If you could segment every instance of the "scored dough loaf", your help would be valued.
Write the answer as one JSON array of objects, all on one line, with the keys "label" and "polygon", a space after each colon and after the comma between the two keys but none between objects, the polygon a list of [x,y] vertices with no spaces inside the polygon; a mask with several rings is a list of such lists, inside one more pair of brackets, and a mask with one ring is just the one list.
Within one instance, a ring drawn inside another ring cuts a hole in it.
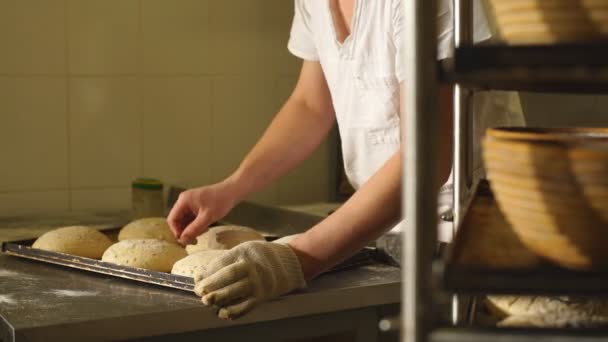
[{"label": "scored dough loaf", "polygon": [[150,218],[144,218],[133,221],[123,227],[120,231],[118,238],[119,241],[134,239],[157,239],[175,243],[177,242],[165,218],[161,217],[152,217]]},{"label": "scored dough loaf", "polygon": [[101,258],[105,250],[113,244],[107,236],[93,228],[84,226],[69,226],[50,231],[44,234],[37,239],[32,246],[34,248],[90,258],[97,259]]},{"label": "scored dough loaf", "polygon": [[205,251],[200,251],[196,253],[190,255],[176,262],[173,266],[171,273],[177,275],[185,276],[194,278],[198,273],[202,271],[214,260],[220,256],[225,253],[225,250],[209,250]]},{"label": "scored dough loaf", "polygon": [[486,299],[487,306],[490,311],[499,317],[516,316],[536,316],[551,313],[556,313],[566,315],[573,315],[582,314],[598,316],[608,316],[608,301],[596,298],[586,297],[561,297],[555,296],[551,297],[541,296],[488,296]]},{"label": "scored dough loaf", "polygon": [[264,236],[253,229],[247,227],[231,225],[224,226],[211,227],[209,230],[198,237],[196,244],[185,246],[189,255],[200,251],[209,250],[223,250],[230,249],[243,242],[255,240],[264,240]]},{"label": "scored dough loaf", "polygon": [[186,251],[180,246],[169,242],[155,239],[133,239],[129,240],[124,240],[114,244],[107,249],[102,257],[102,261],[113,263],[120,265],[146,269],[164,272],[169,272],[175,262],[183,258],[187,255]]},{"label": "scored dough loaf", "polygon": [[582,313],[565,315],[561,313],[552,312],[539,315],[510,316],[496,324],[501,327],[506,327],[529,328],[533,327],[540,328],[591,328],[608,327],[608,317],[602,316],[587,315]]}]

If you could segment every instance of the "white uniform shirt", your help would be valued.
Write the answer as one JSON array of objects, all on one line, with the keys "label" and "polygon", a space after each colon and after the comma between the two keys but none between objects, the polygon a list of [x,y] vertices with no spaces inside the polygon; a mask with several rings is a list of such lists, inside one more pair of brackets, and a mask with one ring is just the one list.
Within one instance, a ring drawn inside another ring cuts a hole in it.
[{"label": "white uniform shirt", "polygon": [[[402,47],[404,22],[402,0],[355,0],[351,29],[351,33],[343,43],[338,42],[330,8],[329,0],[295,0],[295,13],[288,46],[289,51],[296,56],[309,61],[317,61],[321,64],[331,95],[341,138],[345,172],[351,184],[356,190],[364,183],[398,150],[400,143],[399,86],[405,77],[404,54]],[[492,94],[478,94],[474,101],[476,135],[482,134],[486,127],[498,125],[514,125],[523,122],[520,111],[517,116],[508,109],[513,102],[506,93]],[[438,18],[438,58],[442,59],[451,55],[453,46],[452,9],[451,0],[440,0]],[[475,41],[488,39],[490,35],[480,7],[475,7]],[[441,211],[451,204],[451,194],[445,190],[440,198]],[[443,233],[451,232],[451,226],[440,230],[440,239],[445,240],[450,238]]]}]

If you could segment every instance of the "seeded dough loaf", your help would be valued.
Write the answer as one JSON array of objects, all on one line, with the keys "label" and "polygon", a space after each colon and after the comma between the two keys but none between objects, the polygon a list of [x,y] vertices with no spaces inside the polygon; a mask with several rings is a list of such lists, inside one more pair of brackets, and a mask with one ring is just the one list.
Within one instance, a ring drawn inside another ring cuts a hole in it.
[{"label": "seeded dough loaf", "polygon": [[555,296],[550,297],[540,296],[487,296],[486,305],[491,312],[501,320],[497,325],[504,327],[534,327],[557,328],[582,327],[605,327],[608,323],[608,301],[602,298]]},{"label": "seeded dough loaf", "polygon": [[206,251],[200,251],[196,253],[191,254],[175,263],[171,271],[172,274],[185,276],[194,278],[198,273],[202,271],[214,260],[226,252],[223,250],[208,250]]},{"label": "seeded dough loaf", "polygon": [[223,250],[230,249],[239,244],[247,241],[258,240],[264,240],[264,236],[253,229],[247,227],[230,225],[220,226],[211,228],[197,238],[196,244],[185,246],[189,255],[200,251],[209,250]]},{"label": "seeded dough loaf", "polygon": [[579,313],[585,314],[591,316],[608,316],[608,301],[601,299],[588,297],[546,296],[488,296],[486,300],[486,304],[491,312],[499,317],[516,316],[536,316],[550,313],[554,313],[566,315],[575,315]]},{"label": "seeded dough loaf", "polygon": [[501,327],[508,327],[529,328],[533,327],[540,328],[598,328],[602,327],[604,328],[608,326],[608,317],[602,316],[597,316],[581,313],[576,313],[567,314],[552,312],[539,315],[533,315],[511,316],[506,318],[498,323],[497,325]]},{"label": "seeded dough loaf", "polygon": [[84,226],[69,226],[50,231],[44,234],[37,239],[32,246],[34,248],[90,258],[97,259],[101,258],[104,252],[112,243],[110,239],[102,233],[92,228]]},{"label": "seeded dough loaf", "polygon": [[118,238],[119,241],[134,239],[156,239],[163,240],[168,242],[177,243],[176,239],[173,234],[165,218],[161,217],[153,217],[149,218],[144,218],[133,221],[123,227],[120,231]]},{"label": "seeded dough loaf", "polygon": [[108,262],[120,265],[164,272],[169,272],[175,262],[183,258],[187,255],[186,251],[179,245],[165,241],[154,239],[134,239],[130,240],[124,240],[110,246],[103,255],[102,260]]}]

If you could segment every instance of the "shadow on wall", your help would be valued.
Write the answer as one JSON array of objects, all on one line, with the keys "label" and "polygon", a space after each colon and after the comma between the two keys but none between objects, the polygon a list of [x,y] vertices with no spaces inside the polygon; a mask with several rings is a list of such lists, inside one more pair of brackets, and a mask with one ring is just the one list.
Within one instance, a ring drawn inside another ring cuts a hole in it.
[{"label": "shadow on wall", "polygon": [[554,94],[540,93],[529,93],[521,92],[520,96],[522,107],[525,114],[528,126],[561,127],[573,126],[604,127],[608,127],[608,96],[590,95]]}]

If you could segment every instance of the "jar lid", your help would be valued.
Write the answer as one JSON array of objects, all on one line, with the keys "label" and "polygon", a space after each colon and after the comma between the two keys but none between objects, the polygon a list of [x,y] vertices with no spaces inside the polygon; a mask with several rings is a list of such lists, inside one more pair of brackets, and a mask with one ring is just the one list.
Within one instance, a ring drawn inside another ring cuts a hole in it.
[{"label": "jar lid", "polygon": [[152,190],[160,190],[163,188],[163,184],[160,180],[151,178],[138,178],[132,182],[132,187],[134,188]]}]

